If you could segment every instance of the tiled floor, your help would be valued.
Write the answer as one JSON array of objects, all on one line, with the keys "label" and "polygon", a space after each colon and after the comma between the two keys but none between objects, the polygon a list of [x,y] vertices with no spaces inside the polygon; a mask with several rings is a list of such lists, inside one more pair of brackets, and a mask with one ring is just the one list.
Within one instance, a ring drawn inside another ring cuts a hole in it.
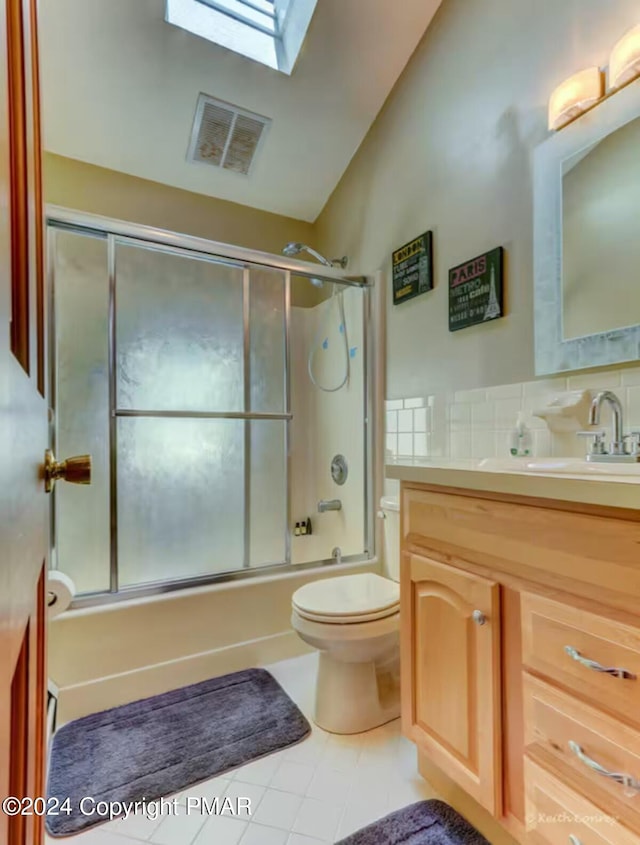
[{"label": "tiled floor", "polygon": [[[154,845],[328,845],[391,811],[423,798],[434,797],[434,793],[417,773],[415,747],[400,735],[399,720],[364,734],[349,736],[331,735],[314,726],[311,736],[301,743],[186,790],[180,795],[180,805],[184,807],[186,796],[240,796],[250,798],[252,815],[248,817],[189,815],[167,816],[154,822],[140,816],[108,823],[68,840],[72,845],[139,845],[144,842]],[[313,654],[266,666],[309,718],[311,712],[317,655]],[[48,843],[65,841],[48,839]]]}]

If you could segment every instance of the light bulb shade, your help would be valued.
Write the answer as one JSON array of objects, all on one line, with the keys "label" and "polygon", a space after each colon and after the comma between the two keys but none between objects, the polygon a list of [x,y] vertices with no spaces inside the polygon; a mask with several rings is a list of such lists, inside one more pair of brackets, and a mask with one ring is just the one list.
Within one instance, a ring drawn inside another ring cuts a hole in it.
[{"label": "light bulb shade", "polygon": [[610,89],[616,89],[629,82],[640,75],[640,24],[626,33],[616,44],[611,53],[609,65],[609,85]]},{"label": "light bulb shade", "polygon": [[553,92],[549,100],[548,117],[548,126],[550,130],[557,130],[586,111],[602,98],[604,92],[602,71],[597,67],[591,67],[573,75],[560,84]]}]

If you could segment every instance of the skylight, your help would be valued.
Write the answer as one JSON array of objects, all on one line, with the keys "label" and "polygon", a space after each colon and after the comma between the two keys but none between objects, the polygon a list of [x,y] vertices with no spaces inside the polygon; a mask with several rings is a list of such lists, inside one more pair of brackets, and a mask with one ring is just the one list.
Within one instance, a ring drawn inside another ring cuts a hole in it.
[{"label": "skylight", "polygon": [[166,0],[166,22],[173,24],[253,60],[288,74],[292,72],[316,6],[317,0]]}]

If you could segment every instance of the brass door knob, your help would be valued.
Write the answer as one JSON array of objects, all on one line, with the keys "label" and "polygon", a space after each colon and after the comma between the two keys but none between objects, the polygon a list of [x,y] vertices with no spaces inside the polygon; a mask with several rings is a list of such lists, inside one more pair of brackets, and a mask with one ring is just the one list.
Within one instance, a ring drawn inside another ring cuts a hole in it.
[{"label": "brass door knob", "polygon": [[44,471],[45,489],[47,493],[52,491],[56,481],[60,479],[70,483],[87,485],[91,483],[92,465],[92,460],[90,455],[75,456],[59,462],[55,460],[53,452],[48,449],[45,453]]}]

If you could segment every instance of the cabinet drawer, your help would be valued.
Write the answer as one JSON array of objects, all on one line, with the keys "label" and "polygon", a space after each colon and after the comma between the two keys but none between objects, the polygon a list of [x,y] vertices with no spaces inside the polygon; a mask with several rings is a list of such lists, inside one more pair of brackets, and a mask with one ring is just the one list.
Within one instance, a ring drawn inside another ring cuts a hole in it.
[{"label": "cabinet drawer", "polygon": [[532,594],[523,593],[521,602],[523,663],[525,667],[554,680],[603,708],[620,714],[640,725],[640,629],[616,620]]},{"label": "cabinet drawer", "polygon": [[525,758],[526,817],[528,836],[526,841],[536,845],[639,845],[640,839],[607,814],[529,759]]},{"label": "cabinet drawer", "polygon": [[[605,806],[624,823],[632,829],[640,831],[640,732],[540,680],[525,673],[523,680],[524,700],[525,744],[526,752],[537,759],[543,759],[559,776],[568,779],[591,799],[601,806]],[[629,777],[626,784],[620,782],[623,776]]]}]

